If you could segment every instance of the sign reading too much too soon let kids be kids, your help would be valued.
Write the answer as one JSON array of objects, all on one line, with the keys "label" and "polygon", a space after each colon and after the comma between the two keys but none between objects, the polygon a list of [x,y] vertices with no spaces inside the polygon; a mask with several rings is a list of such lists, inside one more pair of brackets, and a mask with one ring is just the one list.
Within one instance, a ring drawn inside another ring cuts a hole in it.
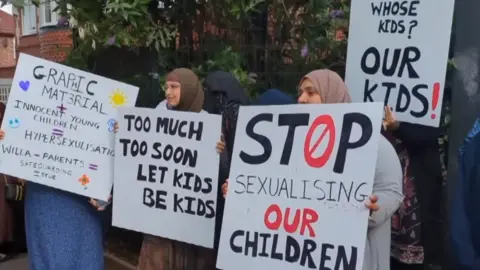
[{"label": "sign reading too much too soon let kids be kids", "polygon": [[115,121],[117,108],[124,106],[135,106],[139,88],[25,54],[20,54],[2,126],[6,137],[1,141],[2,159],[0,166],[0,172],[51,187],[102,200],[106,200],[111,192],[113,180],[114,138],[113,125]]},{"label": "sign reading too much too soon let kids be kids", "polygon": [[382,103],[263,106],[241,107],[239,115],[222,227],[217,268],[229,270],[260,269],[362,269],[369,212],[364,203],[372,191],[382,118]]},{"label": "sign reading too much too soon let kids be kids", "polygon": [[219,154],[216,150],[216,145],[221,136],[221,116],[203,113],[182,112],[162,109],[122,108],[119,112],[119,130],[117,134],[115,165],[115,178],[114,193],[116,197],[124,199],[114,201],[112,225],[119,227],[209,248],[213,248],[218,188]]},{"label": "sign reading too much too soon let kids be kids", "polygon": [[349,89],[353,102],[381,102],[391,107],[399,121],[407,122],[430,126],[439,126],[441,115],[442,103],[448,59],[454,4],[454,0],[431,1],[409,0],[384,1],[378,0],[365,1],[359,0],[351,0],[351,8],[345,81]]}]

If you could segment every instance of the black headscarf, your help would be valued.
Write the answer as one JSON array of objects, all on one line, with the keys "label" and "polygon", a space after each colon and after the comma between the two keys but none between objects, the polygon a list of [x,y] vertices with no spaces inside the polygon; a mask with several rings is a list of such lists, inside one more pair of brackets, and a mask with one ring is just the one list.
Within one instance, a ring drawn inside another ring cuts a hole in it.
[{"label": "black headscarf", "polygon": [[203,109],[209,113],[222,115],[222,133],[224,134],[228,156],[228,160],[231,161],[235,134],[235,129],[238,116],[239,107],[242,105],[248,105],[249,100],[243,87],[233,74],[222,71],[216,71],[207,75],[203,84],[204,88],[205,97]]},{"label": "black headscarf", "polygon": [[248,105],[248,98],[242,85],[231,73],[223,71],[216,71],[208,74],[204,81],[205,99],[203,109],[209,113],[222,114],[228,105],[228,103],[236,103],[240,105]]}]

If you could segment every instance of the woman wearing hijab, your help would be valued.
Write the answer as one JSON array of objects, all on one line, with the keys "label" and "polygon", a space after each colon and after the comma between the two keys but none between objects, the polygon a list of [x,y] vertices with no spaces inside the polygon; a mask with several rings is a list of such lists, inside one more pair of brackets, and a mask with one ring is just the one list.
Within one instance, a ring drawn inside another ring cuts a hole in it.
[{"label": "woman wearing hijab", "polygon": [[415,182],[415,178],[412,174],[411,167],[411,163],[408,149],[404,143],[399,139],[395,137],[393,133],[389,130],[393,115],[389,107],[385,107],[385,117],[383,123],[382,133],[392,144],[395,148],[401,163],[403,174],[403,189],[404,199],[401,206],[395,214],[392,219],[391,270],[423,270],[424,250],[421,239],[422,233],[420,206]]},{"label": "woman wearing hijab", "polygon": [[208,74],[203,83],[205,94],[205,101],[203,107],[203,109],[209,113],[222,115],[222,128],[226,144],[226,148],[230,162],[234,143],[235,131],[238,115],[239,107],[243,105],[248,105],[249,100],[241,83],[237,80],[233,74],[223,71],[216,71]]},{"label": "woman wearing hijab", "polygon": [[[378,154],[373,186],[373,193],[366,205],[372,212],[369,220],[363,270],[390,270],[390,253],[391,231],[390,220],[399,207],[403,199],[402,192],[402,174],[400,162],[394,148],[386,138],[381,136],[379,143]],[[298,103],[302,104],[350,103],[351,99],[347,87],[339,75],[331,70],[324,69],[313,71],[304,76],[300,82]]]},{"label": "woman wearing hijab", "polygon": [[[6,175],[2,174],[0,176],[0,262],[3,262],[9,259],[8,252],[9,254],[9,247],[13,241],[13,227],[14,229],[13,212],[11,207],[8,203],[5,196],[5,190],[7,182]],[[0,123],[3,122],[3,116],[5,112],[5,104],[0,102]]]},{"label": "woman wearing hijab", "polygon": [[[6,191],[7,185],[15,186],[18,185],[22,185],[21,181],[8,175],[0,174],[0,263],[4,262],[13,257],[15,253],[23,250],[25,246],[25,236],[23,220],[23,205],[22,197],[18,196],[18,200],[14,201],[7,201],[7,196]],[[0,101],[0,123],[2,123],[5,110],[5,104]],[[23,189],[18,194],[19,196]]]},{"label": "woman wearing hijab", "polygon": [[[92,207],[92,201],[85,197],[50,187],[27,181],[25,185],[25,228],[28,252],[29,270],[104,270],[103,229],[102,217],[100,213],[105,208]],[[0,140],[7,136],[3,130],[0,130]]]},{"label": "woman wearing hijab", "polygon": [[435,127],[424,126],[416,124],[401,122],[397,121],[395,116],[390,107],[385,107],[385,121],[384,126],[394,137],[400,140],[408,152],[410,161],[409,172],[414,179],[416,192],[416,196],[418,200],[420,212],[421,226],[421,243],[423,247],[423,262],[425,269],[440,269],[442,264],[444,255],[444,250],[443,209],[442,205],[444,176],[442,172],[442,163],[441,148],[439,141],[442,136],[445,132],[445,126]]},{"label": "woman wearing hijab", "polygon": [[[209,249],[185,243],[151,235],[145,235],[140,255],[138,270],[187,270],[191,269],[200,270],[211,270],[215,269],[216,261],[216,253],[215,249]],[[180,68],[174,70],[167,75],[166,90],[166,98],[167,106],[159,108],[180,111],[185,111],[199,113],[206,113],[202,109],[204,101],[204,92],[201,84],[198,78],[191,70],[184,68]],[[217,145],[217,151],[221,154],[219,180],[226,179],[228,168],[227,158],[224,151],[225,145],[221,140]],[[215,235],[216,240],[220,232],[216,230]],[[220,187],[221,183],[219,182],[218,194],[221,193]]]},{"label": "woman wearing hijab", "polygon": [[296,104],[295,99],[294,99],[289,95],[277,89],[269,89],[257,98],[257,100],[252,104],[257,105],[283,105]]}]

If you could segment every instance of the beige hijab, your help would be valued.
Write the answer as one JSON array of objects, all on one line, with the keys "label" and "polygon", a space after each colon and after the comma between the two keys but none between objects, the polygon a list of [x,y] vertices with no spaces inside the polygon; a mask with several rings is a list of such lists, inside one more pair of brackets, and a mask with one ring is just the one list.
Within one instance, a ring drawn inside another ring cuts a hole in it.
[{"label": "beige hijab", "polygon": [[341,77],[335,72],[327,69],[320,69],[311,72],[304,76],[301,81],[300,84],[307,78],[311,80],[315,88],[319,93],[323,103],[351,103],[351,98],[349,92],[346,85],[343,81]]},{"label": "beige hijab", "polygon": [[179,68],[170,72],[167,76],[167,81],[175,81],[180,83],[181,87],[181,92],[180,101],[178,105],[173,110],[184,111],[199,112],[202,110],[204,101],[204,93],[202,85],[199,80],[197,76],[194,72],[189,69],[185,68]]}]

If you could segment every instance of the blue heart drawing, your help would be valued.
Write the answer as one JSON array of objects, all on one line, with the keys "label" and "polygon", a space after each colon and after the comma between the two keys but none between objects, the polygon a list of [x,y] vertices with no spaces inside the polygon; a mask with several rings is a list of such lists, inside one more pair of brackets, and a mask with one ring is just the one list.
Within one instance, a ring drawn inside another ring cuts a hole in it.
[{"label": "blue heart drawing", "polygon": [[26,92],[27,91],[28,91],[30,84],[31,83],[27,80],[28,81],[21,81],[20,80],[19,85],[22,90]]}]

